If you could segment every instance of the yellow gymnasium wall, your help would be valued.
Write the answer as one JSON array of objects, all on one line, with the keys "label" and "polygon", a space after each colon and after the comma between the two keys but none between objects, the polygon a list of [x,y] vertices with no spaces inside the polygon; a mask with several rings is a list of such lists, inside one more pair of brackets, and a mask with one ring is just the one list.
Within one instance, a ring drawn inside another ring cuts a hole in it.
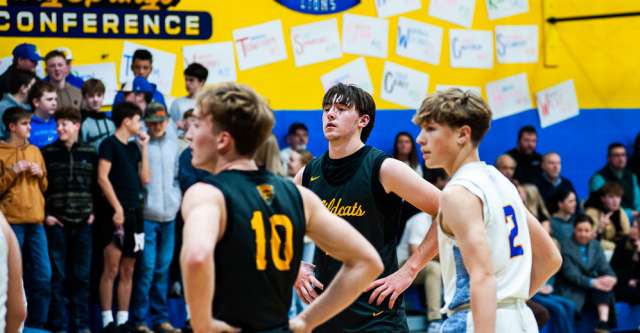
[{"label": "yellow gymnasium wall", "polygon": [[[493,69],[455,69],[450,67],[449,54],[449,28],[462,29],[458,26],[427,15],[430,0],[423,0],[421,9],[389,18],[388,59],[366,57],[367,63],[379,109],[403,109],[404,107],[380,99],[380,85],[385,59],[430,74],[428,92],[434,91],[436,84],[455,84],[481,87],[484,95],[487,82],[523,72],[527,73],[531,95],[535,107],[535,92],[569,79],[574,79],[580,108],[635,108],[639,107],[640,76],[637,69],[640,58],[640,46],[637,42],[640,31],[640,18],[635,17],[557,24],[551,58],[558,65],[550,67],[544,65],[546,44],[543,9],[557,17],[600,13],[640,11],[640,2],[620,0],[529,0],[529,12],[493,21],[488,19],[486,0],[476,0],[472,29],[493,30],[496,25],[537,24],[539,28],[539,61],[535,64],[498,64],[495,60]],[[360,4],[345,12],[328,15],[312,15],[295,12],[271,0],[182,0],[171,10],[208,11],[213,19],[213,34],[209,40],[170,40],[137,39],[129,41],[176,54],[175,78],[172,93],[176,97],[184,95],[182,46],[214,42],[232,41],[232,30],[278,19],[282,21],[287,53],[287,60],[243,71],[236,67],[238,80],[254,87],[269,100],[275,110],[319,110],[323,91],[320,76],[361,56],[342,53],[342,58],[302,67],[295,67],[291,45],[290,28],[294,26],[337,17],[340,33],[343,13],[351,13],[376,17],[375,0],[362,0]],[[119,66],[124,39],[51,38],[34,37],[0,37],[0,57],[8,56],[15,45],[22,42],[36,43],[42,55],[53,48],[64,46],[72,49],[75,65],[114,62]],[[444,28],[442,51],[439,65],[432,65],[398,56],[395,50],[398,16],[405,17],[439,26]],[[6,5],[6,1],[0,1],[0,5]]]}]

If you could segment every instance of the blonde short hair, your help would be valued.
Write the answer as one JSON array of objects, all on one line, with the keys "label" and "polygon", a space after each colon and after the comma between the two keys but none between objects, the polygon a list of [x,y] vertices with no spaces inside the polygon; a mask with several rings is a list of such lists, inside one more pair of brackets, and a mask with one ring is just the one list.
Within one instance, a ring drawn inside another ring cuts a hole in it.
[{"label": "blonde short hair", "polygon": [[253,156],[255,152],[271,133],[274,123],[274,114],[264,99],[251,88],[245,85],[231,82],[226,82],[205,87],[197,96],[197,106],[202,117],[210,117],[218,130],[229,132],[234,139],[237,153],[244,156]]},{"label": "blonde short hair", "polygon": [[492,114],[488,106],[483,99],[468,91],[464,92],[456,88],[452,88],[442,92],[437,92],[431,95],[424,100],[413,118],[413,122],[417,125],[421,125],[429,122],[433,122],[455,128],[459,128],[466,125],[471,128],[471,138],[474,145],[478,145],[488,130],[490,125]]}]

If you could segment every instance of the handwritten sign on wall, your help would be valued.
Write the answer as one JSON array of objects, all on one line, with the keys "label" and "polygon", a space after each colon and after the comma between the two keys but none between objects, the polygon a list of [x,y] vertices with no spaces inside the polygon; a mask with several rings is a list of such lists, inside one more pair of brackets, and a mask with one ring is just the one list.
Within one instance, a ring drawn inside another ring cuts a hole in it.
[{"label": "handwritten sign on wall", "polygon": [[493,114],[493,120],[498,119],[518,113],[532,108],[532,105],[526,73],[523,73],[491,82],[486,85],[487,100]]},{"label": "handwritten sign on wall", "polygon": [[435,65],[439,65],[441,52],[443,36],[443,29],[433,25],[402,17],[398,18],[398,26],[396,48],[396,53],[401,56]]},{"label": "handwritten sign on wall", "polygon": [[236,81],[237,77],[236,72],[235,57],[232,42],[222,42],[218,43],[214,43],[195,45],[183,46],[184,67],[186,68],[190,63],[198,63],[204,66],[208,71],[207,83],[214,83],[232,81]]},{"label": "handwritten sign on wall", "polygon": [[538,106],[538,111],[540,119],[541,125],[543,128],[560,122],[579,115],[579,107],[573,80],[568,80],[543,90],[536,94]]},{"label": "handwritten sign on wall", "polygon": [[333,19],[321,21],[308,24],[291,27],[291,40],[295,63],[298,67],[321,62],[342,57],[337,19]]},{"label": "handwritten sign on wall", "polygon": [[429,75],[419,71],[387,61],[385,62],[381,85],[381,97],[386,100],[413,109],[418,108],[420,104],[427,94]]},{"label": "handwritten sign on wall", "polygon": [[369,72],[364,58],[360,56],[360,58],[341,66],[325,74],[320,78],[324,89],[326,91],[333,86],[338,83],[353,84],[359,87],[373,95],[373,86]]},{"label": "handwritten sign on wall", "polygon": [[375,0],[376,9],[379,17],[388,17],[412,11],[416,10],[421,8],[421,0]]},{"label": "handwritten sign on wall", "polygon": [[233,36],[240,70],[245,70],[285,60],[287,56],[283,34],[282,23],[279,19],[261,24],[233,30]]},{"label": "handwritten sign on wall", "polygon": [[343,52],[351,54],[355,54],[374,57],[386,58],[388,53],[388,20],[353,14],[344,14],[343,19]]},{"label": "handwritten sign on wall", "polygon": [[496,38],[496,54],[498,63],[538,63],[538,27],[535,25],[504,25],[502,26],[496,26],[495,30]]},{"label": "handwritten sign on wall", "polygon": [[528,12],[528,0],[486,0],[486,2],[489,19],[493,20],[510,16]]},{"label": "handwritten sign on wall", "polygon": [[488,69],[493,67],[493,37],[491,31],[475,30],[451,29],[449,33],[450,37],[450,55],[451,67],[458,68],[483,68]]},{"label": "handwritten sign on wall", "polygon": [[475,0],[430,0],[429,15],[443,20],[449,22],[460,25],[469,29],[472,25],[475,6]]}]

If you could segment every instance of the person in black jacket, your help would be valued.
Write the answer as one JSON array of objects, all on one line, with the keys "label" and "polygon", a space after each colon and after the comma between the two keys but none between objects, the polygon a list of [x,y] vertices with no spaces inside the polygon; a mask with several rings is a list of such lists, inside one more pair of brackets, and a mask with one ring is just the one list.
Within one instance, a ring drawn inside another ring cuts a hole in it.
[{"label": "person in black jacket", "polygon": [[610,264],[618,276],[618,282],[614,290],[616,296],[616,300],[626,302],[632,304],[639,304],[640,302],[640,219],[637,219],[635,223],[631,226],[629,235],[621,239],[618,243]]},{"label": "person in black jacket", "polygon": [[534,183],[540,177],[542,156],[536,151],[537,141],[538,140],[537,133],[534,127],[530,125],[528,125],[521,128],[518,133],[518,138],[517,147],[507,152],[517,163],[514,178],[516,179],[521,183]]}]

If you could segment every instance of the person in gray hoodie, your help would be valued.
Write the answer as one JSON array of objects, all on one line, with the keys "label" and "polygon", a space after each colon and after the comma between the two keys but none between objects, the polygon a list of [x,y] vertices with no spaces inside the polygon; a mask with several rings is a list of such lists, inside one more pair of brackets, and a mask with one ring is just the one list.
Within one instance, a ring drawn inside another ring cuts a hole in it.
[{"label": "person in gray hoodie", "polygon": [[151,316],[154,332],[159,333],[180,333],[180,330],[175,328],[170,324],[168,314],[168,300],[169,268],[173,257],[175,240],[175,219],[181,203],[181,192],[177,178],[179,157],[181,152],[175,132],[168,131],[169,121],[168,113],[163,105],[156,103],[151,103],[148,107],[144,118],[150,138],[148,149],[148,155],[151,172],[151,181],[146,186],[146,196],[144,214],[145,245],[143,255],[136,268],[136,272],[132,308],[133,332],[148,333],[152,332],[146,323],[147,312]]}]

